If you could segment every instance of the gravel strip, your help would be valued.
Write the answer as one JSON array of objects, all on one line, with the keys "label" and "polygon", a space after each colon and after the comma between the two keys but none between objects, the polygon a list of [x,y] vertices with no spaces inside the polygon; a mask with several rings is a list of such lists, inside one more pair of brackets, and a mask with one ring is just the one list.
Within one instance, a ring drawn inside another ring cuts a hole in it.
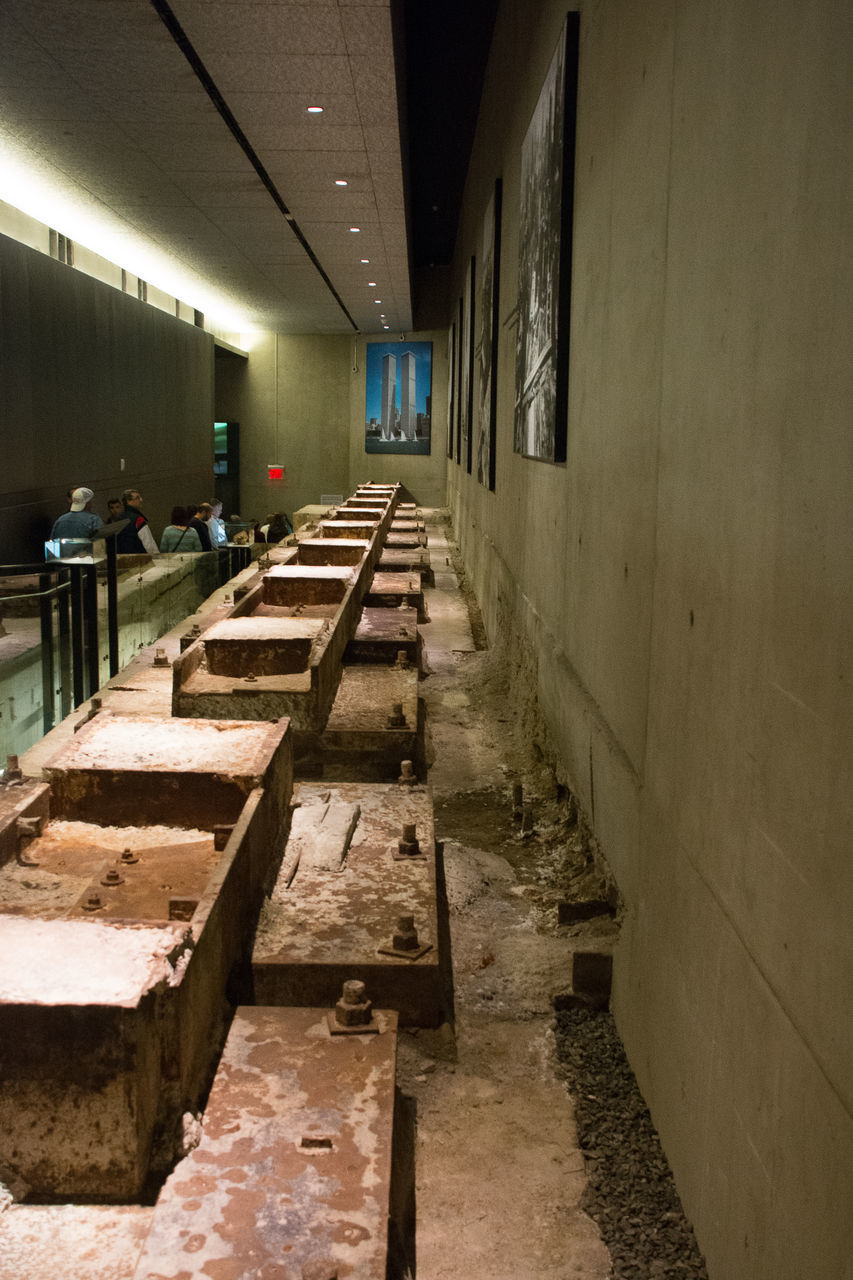
[{"label": "gravel strip", "polygon": [[614,1280],[707,1280],[707,1272],[690,1225],[684,1215],[666,1157],[609,1013],[578,1008],[557,1012],[555,1030],[558,1058],[574,1101],[579,1144],[585,1155],[587,1186],[582,1206],[597,1224],[612,1257]]}]

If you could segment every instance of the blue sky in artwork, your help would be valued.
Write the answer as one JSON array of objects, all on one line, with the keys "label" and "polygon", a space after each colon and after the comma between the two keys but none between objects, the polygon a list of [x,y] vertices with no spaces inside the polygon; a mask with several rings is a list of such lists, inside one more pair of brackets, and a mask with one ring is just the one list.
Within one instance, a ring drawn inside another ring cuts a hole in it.
[{"label": "blue sky in artwork", "polygon": [[415,356],[416,388],[415,395],[416,413],[426,413],[426,401],[431,392],[431,342],[418,341],[409,343],[391,342],[368,342],[366,349],[366,420],[373,418],[379,419],[381,412],[382,359],[389,353],[397,357],[395,402],[398,409],[400,404],[400,357],[410,350]]}]

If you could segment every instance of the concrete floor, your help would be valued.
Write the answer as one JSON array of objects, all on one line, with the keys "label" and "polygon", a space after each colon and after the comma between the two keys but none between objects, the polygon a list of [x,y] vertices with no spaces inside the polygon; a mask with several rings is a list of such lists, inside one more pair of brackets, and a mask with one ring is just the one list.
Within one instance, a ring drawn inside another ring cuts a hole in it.
[{"label": "concrete floor", "polygon": [[[398,1081],[414,1124],[415,1239],[409,1242],[409,1274],[420,1280],[607,1280],[611,1261],[593,1223],[578,1206],[584,1183],[583,1159],[576,1142],[571,1103],[553,1062],[552,996],[569,985],[570,940],[564,931],[543,924],[542,895],[503,851],[515,840],[509,803],[511,780],[525,773],[517,742],[504,719],[500,688],[490,653],[475,648],[466,605],[450,562],[452,551],[440,513],[429,513],[427,530],[436,586],[426,593],[431,621],[422,627],[430,675],[421,683],[431,744],[437,837],[445,840],[445,866],[454,980],[455,1026],[401,1034]],[[12,1206],[0,1213],[0,1276],[23,1280],[131,1280],[153,1209],[143,1206]],[[541,779],[524,775],[532,796]]]}]

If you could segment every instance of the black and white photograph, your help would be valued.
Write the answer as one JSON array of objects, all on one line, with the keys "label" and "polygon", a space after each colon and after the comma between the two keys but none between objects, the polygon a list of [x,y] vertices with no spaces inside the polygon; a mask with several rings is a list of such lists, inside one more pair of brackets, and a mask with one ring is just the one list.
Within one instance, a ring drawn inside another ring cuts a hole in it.
[{"label": "black and white photograph", "polygon": [[457,328],[455,321],[450,327],[448,334],[448,354],[447,391],[447,456],[452,459],[454,452],[456,385],[456,362]]},{"label": "black and white photograph", "polygon": [[501,180],[497,179],[484,216],[481,243],[477,329],[475,350],[476,387],[475,439],[476,473],[478,482],[494,491],[495,485],[496,392],[501,192]]},{"label": "black and white photograph", "polygon": [[[574,108],[576,92],[576,40],[572,52],[572,73],[567,77],[567,28],[565,24],[522,145],[518,322],[514,438],[515,451],[527,457],[553,462],[565,460],[567,407],[570,235],[574,152]],[[570,96],[569,128],[566,127],[567,91]]]},{"label": "black and white photograph", "polygon": [[462,303],[461,339],[460,350],[460,410],[461,460],[470,474],[472,449],[471,440],[472,396],[473,388],[473,320],[475,265],[475,260],[472,256],[467,266]]}]

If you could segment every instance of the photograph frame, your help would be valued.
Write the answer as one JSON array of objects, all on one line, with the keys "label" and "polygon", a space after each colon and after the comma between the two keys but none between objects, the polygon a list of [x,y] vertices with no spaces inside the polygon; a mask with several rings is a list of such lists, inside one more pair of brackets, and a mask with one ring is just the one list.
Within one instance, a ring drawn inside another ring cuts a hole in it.
[{"label": "photograph frame", "polygon": [[365,343],[365,454],[404,454],[425,456],[431,453],[432,383],[432,341],[393,342],[378,340]]},{"label": "photograph frame", "polygon": [[513,439],[514,451],[529,459],[563,464],[567,457],[572,237],[579,38],[579,14],[567,14],[522,145],[519,250],[519,296],[516,359],[516,384]]},{"label": "photograph frame", "polygon": [[485,211],[482,228],[477,340],[474,348],[477,374],[476,451],[476,480],[493,492],[496,486],[497,399],[497,383],[502,185],[502,178],[497,178]]}]

